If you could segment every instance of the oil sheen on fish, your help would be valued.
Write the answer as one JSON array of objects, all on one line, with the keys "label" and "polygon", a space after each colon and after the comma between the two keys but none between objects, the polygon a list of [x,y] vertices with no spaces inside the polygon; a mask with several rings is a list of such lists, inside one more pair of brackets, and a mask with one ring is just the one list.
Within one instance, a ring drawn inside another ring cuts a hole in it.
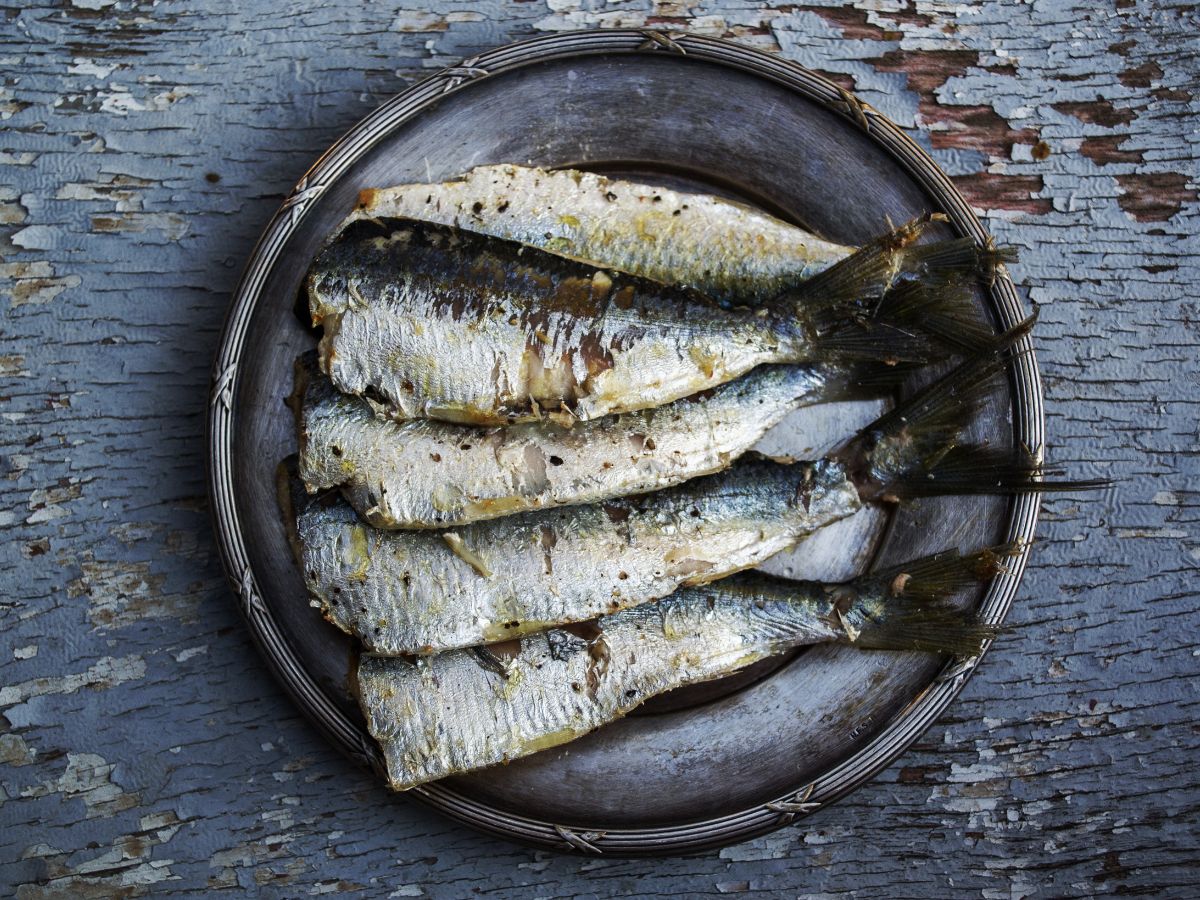
[{"label": "oil sheen on fish", "polygon": [[576,622],[670,594],[681,585],[703,583],[758,564],[820,527],[854,513],[861,505],[858,490],[837,461],[790,465],[763,458],[745,458],[727,471],[648,495],[521,514],[447,531],[383,531],[366,526],[343,500],[324,498],[305,503],[296,522],[297,547],[309,591],[330,621],[361,640],[370,651],[392,655],[425,653],[504,640],[555,624]]},{"label": "oil sheen on fish", "polygon": [[449,225],[495,237],[517,241],[667,283],[685,284],[724,302],[757,303],[769,299],[850,254],[852,248],[829,241],[745,205],[709,195],[682,192],[576,170],[548,170],[508,164],[477,166],[461,178],[440,183],[408,184],[361,192],[358,206],[344,224],[367,218],[408,218]]},{"label": "oil sheen on fish", "polygon": [[881,366],[871,371],[835,366],[766,366],[707,393],[648,410],[624,413],[566,427],[552,422],[484,428],[427,419],[392,420],[377,416],[365,400],[338,392],[318,368],[315,353],[297,360],[295,401],[298,420],[300,474],[311,492],[340,486],[360,516],[377,528],[445,528],[535,509],[591,502],[664,488],[725,468],[795,408],[872,393],[889,383],[897,369]]},{"label": "oil sheen on fish", "polygon": [[836,642],[866,649],[905,649],[972,654],[993,631],[941,599],[965,582],[994,575],[1009,547],[965,557],[943,555],[840,585],[788,581],[754,572],[679,592],[672,597],[600,618],[585,629],[554,629],[493,649],[458,650],[415,660],[364,655],[358,669],[359,694],[370,732],[384,750],[390,786],[403,791],[425,782],[511,760],[570,741],[620,717],[652,697],[672,689],[729,675],[755,662],[799,645]]},{"label": "oil sheen on fish", "polygon": [[755,311],[723,308],[700,293],[613,271],[523,245],[433,224],[392,219],[355,222],[317,256],[306,281],[312,321],[323,325],[320,364],[340,391],[370,398],[398,418],[428,417],[473,424],[501,424],[541,418],[546,411],[579,420],[657,406],[721,385],[765,363],[815,363],[862,353],[876,359],[882,331],[895,360],[924,361],[932,351],[914,330],[930,317],[921,304],[905,299],[897,322],[887,319],[895,307],[880,300],[895,283],[937,268],[940,291],[947,271],[974,272],[985,252],[966,240],[911,246],[920,226],[906,226]]}]

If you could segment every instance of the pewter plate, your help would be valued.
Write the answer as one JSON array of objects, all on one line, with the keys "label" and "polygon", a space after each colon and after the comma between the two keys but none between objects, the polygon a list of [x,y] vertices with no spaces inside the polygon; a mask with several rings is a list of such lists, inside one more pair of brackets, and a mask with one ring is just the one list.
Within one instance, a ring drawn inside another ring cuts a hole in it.
[{"label": "pewter plate", "polygon": [[[315,250],[364,187],[450,178],[483,163],[516,162],[552,167],[574,166],[735,197],[844,243],[861,243],[885,227],[929,210],[947,213],[951,221],[930,237],[989,236],[950,181],[901,130],[855,98],[800,66],[734,44],[708,38],[618,30],[553,35],[491,51],[431,77],[391,100],[334,145],[301,180],[255,247],[230,311],[216,364],[209,412],[210,492],[223,560],[254,637],[281,682],[316,725],[353,758],[379,771],[380,757],[350,692],[353,646],[310,608],[286,540],[274,494],[274,466],[295,449],[291,419],[282,399],[290,392],[291,360],[314,340],[293,313],[300,278]],[[588,853],[637,855],[687,852],[740,841],[811,814],[871,777],[911,744],[951,701],[978,661],[824,647],[811,649],[723,682],[669,695],[633,716],[573,743],[511,764],[412,790],[410,796],[477,828],[539,846]],[[895,514],[865,513],[808,541],[771,568],[798,577],[834,578],[943,549],[1032,537],[1038,508],[1033,495],[1014,498],[940,498],[918,502]],[[1041,388],[1033,356],[1026,353],[971,427],[973,437],[1040,449],[1044,429]],[[879,411],[870,404],[842,404],[795,414],[765,438],[764,449],[804,458],[821,453]],[[979,312],[999,330],[1017,323],[1022,310],[1010,279],[978,287]],[[965,599],[998,624],[1014,599],[1025,557],[991,584]],[[379,802],[395,802],[381,781]]]}]

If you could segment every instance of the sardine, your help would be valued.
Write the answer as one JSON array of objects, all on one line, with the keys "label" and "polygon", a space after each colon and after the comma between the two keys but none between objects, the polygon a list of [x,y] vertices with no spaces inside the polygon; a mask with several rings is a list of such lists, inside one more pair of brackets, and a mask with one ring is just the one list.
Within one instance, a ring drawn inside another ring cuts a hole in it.
[{"label": "sardine", "polygon": [[396,421],[376,416],[367,400],[340,393],[318,369],[315,353],[297,360],[294,400],[298,421],[300,475],[312,492],[340,486],[360,516],[377,528],[446,528],[536,509],[584,503],[660,489],[724,469],[794,409],[818,403],[879,394],[904,374],[900,366],[765,366],[710,392],[651,409],[610,416],[567,427],[549,421],[487,428],[423,419]]},{"label": "sardine", "polygon": [[995,630],[943,599],[970,581],[991,578],[1014,548],[1007,546],[966,556],[944,554],[837,585],[790,581],[755,572],[680,592],[669,598],[600,618],[587,629],[556,629],[523,638],[501,648],[459,650],[413,660],[366,655],[358,667],[359,698],[371,734],[384,750],[390,786],[397,790],[514,759],[570,741],[619,718],[652,697],[669,690],[729,675],[758,661],[802,644],[839,643],[861,648],[975,654]]},{"label": "sardine", "polygon": [[848,516],[862,506],[857,489],[841,465],[830,460],[804,465],[745,458],[727,471],[652,494],[521,514],[447,531],[381,531],[364,524],[344,501],[322,498],[305,503],[297,519],[297,544],[308,590],[331,622],[361,640],[368,649],[385,655],[419,654],[504,640],[557,624],[581,621],[670,594],[681,585],[702,583],[757,565],[819,527]]},{"label": "sardine", "polygon": [[996,493],[1074,489],[1087,483],[1039,481],[1037,464],[1003,451],[958,443],[960,432],[1002,364],[996,359],[969,362],[890,411],[824,460],[788,463],[750,454],[726,471],[647,495],[515,515],[447,531],[379,531],[362,523],[349,505],[335,498],[301,499],[294,540],[309,592],[329,620],[381,655],[421,654],[501,641],[554,625],[581,621],[669,595],[679,587],[706,583],[757,565],[821,527],[851,515],[867,502],[889,502],[941,493]]},{"label": "sardine", "polygon": [[820,363],[864,354],[877,360],[881,342],[888,342],[894,360],[920,362],[938,354],[922,330],[945,305],[968,332],[961,290],[945,281],[994,265],[997,254],[966,239],[914,246],[921,223],[906,225],[755,311],[722,308],[704,295],[548,253],[539,249],[427,223],[393,219],[354,223],[318,255],[306,279],[312,321],[323,325],[320,365],[341,392],[369,397],[380,409],[400,418],[428,417],[473,424],[499,424],[538,419],[548,412],[570,422],[658,406],[725,383],[765,363]]},{"label": "sardine", "polygon": [[362,219],[407,218],[448,225],[557,252],[659,281],[690,286],[722,302],[755,303],[767,300],[850,254],[853,248],[821,239],[812,233],[744,205],[710,195],[682,192],[576,170],[554,170],[502,164],[476,167],[461,178],[440,183],[408,184],[361,192],[357,207],[341,227]]}]

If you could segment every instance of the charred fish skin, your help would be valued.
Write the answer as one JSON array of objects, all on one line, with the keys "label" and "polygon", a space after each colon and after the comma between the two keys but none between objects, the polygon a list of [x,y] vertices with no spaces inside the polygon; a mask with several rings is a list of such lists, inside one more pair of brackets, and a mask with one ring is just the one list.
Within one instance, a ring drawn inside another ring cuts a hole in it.
[{"label": "charred fish skin", "polygon": [[724,310],[698,293],[603,269],[533,248],[425,223],[390,220],[354,223],[318,256],[307,281],[312,319],[325,327],[320,347],[322,367],[341,391],[357,395],[375,391],[404,418],[429,417],[474,424],[500,424],[540,418],[542,410],[565,408],[578,419],[656,406],[723,383],[763,363],[802,361],[808,341],[790,315]]},{"label": "charred fish skin", "polygon": [[791,411],[804,406],[878,391],[856,387],[855,374],[841,367],[766,366],[702,396],[686,398],[660,407],[610,416],[568,427],[551,422],[519,424],[501,428],[480,428],[426,419],[396,421],[376,416],[367,401],[340,393],[318,369],[315,353],[297,361],[296,395],[299,400],[300,472],[311,491],[339,487],[361,516],[378,529],[448,528],[536,509],[592,502],[665,488],[726,468]]},{"label": "charred fish skin", "polygon": [[653,494],[512,516],[448,531],[382,531],[363,524],[347,504],[320,498],[308,503],[297,517],[297,540],[307,587],[330,621],[360,640],[372,652],[389,655],[421,654],[502,641],[549,626],[581,621],[670,594],[682,585],[701,584],[756,565],[825,524],[853,514],[861,505],[856,489],[838,463],[791,464],[745,458],[729,470]]},{"label": "charred fish skin", "polygon": [[[646,700],[671,689],[726,676],[760,660],[799,645],[836,642],[872,649],[917,649],[938,652],[975,652],[995,632],[969,613],[931,601],[929,595],[944,596],[945,591],[901,570],[837,585],[793,582],[753,572],[676,593],[672,597],[600,618],[588,632],[553,630],[525,637],[505,654],[460,650],[412,661],[364,655],[357,670],[360,699],[370,732],[384,750],[391,787],[402,791],[432,780],[516,759],[575,739],[628,713]],[[963,569],[970,578],[989,578],[997,569],[980,565],[978,557],[938,556],[939,569]],[[1004,554],[985,550],[996,560]]]},{"label": "charred fish skin", "polygon": [[551,170],[507,164],[479,166],[458,179],[432,184],[408,184],[361,192],[358,206],[341,227],[362,219],[410,218],[448,225],[577,257],[661,282],[688,285],[720,301],[737,304],[764,302],[850,254],[853,250],[741,204],[710,195],[682,192],[577,170]]}]

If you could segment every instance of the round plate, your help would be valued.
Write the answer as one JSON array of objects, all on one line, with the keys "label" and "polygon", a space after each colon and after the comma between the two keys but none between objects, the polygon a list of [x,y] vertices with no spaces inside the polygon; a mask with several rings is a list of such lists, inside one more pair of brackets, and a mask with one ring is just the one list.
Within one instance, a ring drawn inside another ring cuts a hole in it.
[{"label": "round plate", "polygon": [[[292,420],[282,400],[291,390],[292,359],[313,341],[293,312],[301,276],[317,247],[365,187],[451,178],[479,164],[503,162],[580,167],[734,196],[843,243],[862,243],[893,223],[933,210],[949,215],[931,236],[989,238],[970,208],[928,157],[893,124],[831,83],[792,63],[721,40],[618,30],[553,35],[494,50],[430,77],[390,101],[333,146],[300,181],[256,246],[231,309],[216,362],[210,409],[210,490],[222,557],[256,640],[288,692],[330,739],[361,762],[379,769],[380,757],[350,691],[354,647],[310,607],[286,539],[274,493],[275,464],[295,449]],[[746,839],[810,813],[870,778],[919,736],[955,696],[977,661],[822,646],[741,678],[679,695],[571,744],[514,763],[412,790],[410,795],[478,828],[544,847],[626,855],[690,851]],[[864,514],[812,538],[772,568],[799,577],[845,578],[864,568],[943,550],[1032,537],[1038,506],[1032,494],[1011,499],[979,497],[925,499],[891,515]],[[1009,381],[971,426],[975,438],[1040,449],[1043,427],[1041,391],[1033,356],[1018,356]],[[767,450],[811,459],[871,417],[879,407],[839,404],[796,414],[764,439]],[[1019,321],[1022,308],[1007,276],[978,291],[980,313],[1002,329]],[[1013,599],[1024,564],[1024,558],[966,602],[979,603],[986,619],[999,624]]]}]

